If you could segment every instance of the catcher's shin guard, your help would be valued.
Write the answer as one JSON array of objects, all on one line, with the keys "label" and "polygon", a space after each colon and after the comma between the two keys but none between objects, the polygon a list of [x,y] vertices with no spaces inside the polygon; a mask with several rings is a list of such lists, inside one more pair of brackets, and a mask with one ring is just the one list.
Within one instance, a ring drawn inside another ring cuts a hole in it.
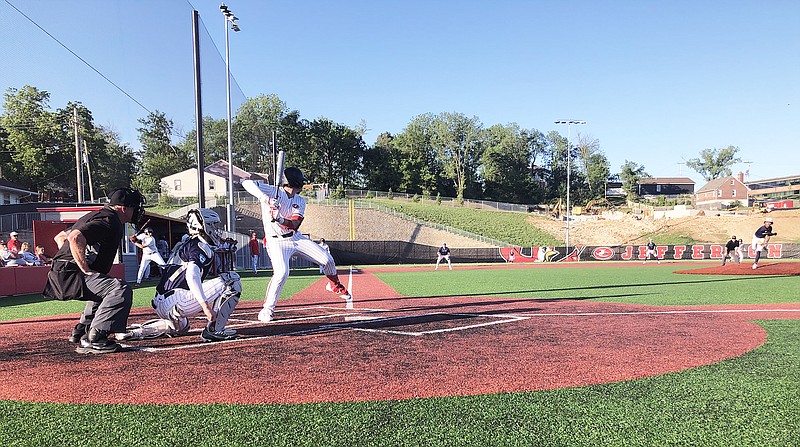
[{"label": "catcher's shin guard", "polygon": [[239,301],[241,295],[242,289],[240,278],[236,272],[225,272],[220,274],[220,278],[225,282],[225,287],[221,295],[213,301],[213,307],[217,314],[215,321],[215,325],[216,330],[222,330],[225,326],[232,313]]},{"label": "catcher's shin guard", "polygon": [[156,338],[163,336],[168,336],[177,335],[178,331],[176,331],[174,324],[172,321],[164,319],[154,319],[145,322],[139,325],[135,325],[120,337],[118,335],[118,339],[129,340],[136,340]]}]

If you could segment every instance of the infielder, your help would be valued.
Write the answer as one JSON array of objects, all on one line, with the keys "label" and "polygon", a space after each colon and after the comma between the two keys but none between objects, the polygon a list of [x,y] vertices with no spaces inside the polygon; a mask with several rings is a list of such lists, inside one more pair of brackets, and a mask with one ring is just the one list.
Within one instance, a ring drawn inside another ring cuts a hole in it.
[{"label": "infielder", "polygon": [[757,269],[759,260],[762,252],[766,250],[768,244],[771,236],[777,235],[777,233],[772,231],[773,218],[765,218],[763,225],[758,228],[755,232],[752,240],[751,247],[755,252],[754,262],[751,269]]},{"label": "infielder", "polygon": [[339,279],[336,266],[331,254],[310,239],[302,235],[298,230],[304,218],[306,202],[300,193],[306,180],[299,168],[289,167],[283,171],[282,186],[276,190],[276,186],[250,180],[242,181],[242,188],[260,200],[265,234],[266,250],[273,267],[273,276],[270,281],[266,292],[264,305],[258,316],[259,321],[266,323],[272,321],[274,310],[280,293],[289,275],[289,262],[291,257],[297,254],[321,266],[328,280],[326,290],[335,293],[347,301],[348,306],[352,306],[352,297]]},{"label": "infielder", "polygon": [[158,251],[156,245],[156,241],[152,234],[152,228],[145,228],[142,234],[135,236],[131,236],[131,241],[142,250],[142,256],[137,276],[136,286],[139,286],[144,276],[146,271],[149,271],[149,266],[151,261],[155,262],[159,267],[163,267],[166,263]]},{"label": "infielder", "polygon": [[649,241],[646,247],[647,248],[643,264],[645,264],[650,257],[651,254],[655,259],[656,259],[658,264],[660,264],[660,260],[658,257],[656,250],[656,245],[651,238]]},{"label": "infielder", "polygon": [[450,259],[450,250],[444,242],[443,242],[441,247],[437,250],[437,259],[436,263],[435,270],[438,270],[440,262],[444,259],[447,263],[450,270],[452,270]]},{"label": "infielder", "polygon": [[724,266],[727,260],[729,256],[737,265],[740,264],[740,260],[742,259],[741,252],[741,240],[738,240],[736,236],[732,235],[730,240],[726,244],[726,252],[723,257],[721,265]]},{"label": "infielder", "polygon": [[219,245],[221,232],[219,214],[209,209],[201,208],[190,210],[187,216],[187,227],[189,231],[189,238],[181,242],[176,248],[176,258],[180,264],[167,264],[158,285],[152,305],[159,317],[132,328],[117,338],[123,340],[153,338],[165,335],[172,336],[183,335],[189,332],[189,317],[200,314],[204,315],[208,322],[200,336],[201,340],[211,342],[235,339],[237,336],[234,330],[226,330],[225,326],[240,298],[242,289],[239,275],[234,272],[223,272],[218,277],[203,281],[211,270],[214,262],[214,248]]}]

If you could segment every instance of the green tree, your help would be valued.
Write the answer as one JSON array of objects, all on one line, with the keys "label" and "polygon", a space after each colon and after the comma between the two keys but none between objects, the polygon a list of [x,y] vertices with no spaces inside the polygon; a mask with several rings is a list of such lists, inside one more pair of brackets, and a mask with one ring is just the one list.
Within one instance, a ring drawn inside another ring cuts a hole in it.
[{"label": "green tree", "polygon": [[638,199],[638,181],[642,178],[648,178],[651,176],[646,173],[644,166],[641,166],[634,162],[626,160],[622,166],[619,176],[623,184],[622,188],[626,192],[628,200],[631,201]]},{"label": "green tree", "polygon": [[591,155],[585,175],[588,186],[588,191],[590,193],[583,198],[587,201],[605,196],[607,184],[610,177],[610,164],[605,155],[601,151]]},{"label": "green tree", "polygon": [[[561,135],[556,131],[550,131],[545,137],[545,149],[542,154],[542,164],[544,169],[546,186],[545,199],[548,202],[552,202],[560,198],[566,200],[567,170],[567,156],[573,154],[567,151],[567,138]],[[575,164],[570,160],[570,169],[574,171]],[[572,178],[570,183],[574,183],[574,178]]]},{"label": "green tree", "polygon": [[318,163],[309,169],[307,176],[316,183],[326,183],[332,188],[341,185],[345,187],[357,185],[361,174],[361,166],[366,146],[358,132],[342,124],[335,123],[325,118],[319,118],[310,123],[308,131],[311,146],[314,154],[311,158]]},{"label": "green tree", "polygon": [[292,111],[292,117],[287,118],[290,113],[285,103],[277,95],[271,94],[267,95],[261,94],[253,98],[248,98],[239,108],[233,120],[234,151],[239,155],[235,159],[241,162],[241,168],[253,172],[261,172],[271,174],[275,163],[272,152],[272,139],[273,131],[277,133],[278,149],[285,151],[288,163],[302,157],[295,152],[297,141],[292,138],[302,126],[297,126],[300,124],[299,113]]},{"label": "green tree", "polygon": [[131,185],[135,173],[136,159],[133,149],[126,143],[121,143],[119,137],[113,130],[102,127],[97,128],[97,134],[102,140],[94,146],[90,145],[89,154],[89,161],[92,171],[92,177],[97,197],[107,196],[116,188]]},{"label": "green tree", "polygon": [[[203,148],[204,164],[209,165],[219,160],[228,161],[227,146],[227,119],[215,119],[209,116],[203,117]],[[196,156],[196,140],[197,136],[196,129],[192,128],[178,145],[184,153],[191,154],[194,159]],[[241,154],[236,152],[236,146],[234,138],[233,164],[241,168],[242,159]]]},{"label": "green tree", "polygon": [[606,158],[600,149],[600,141],[587,135],[583,135],[579,133],[577,137],[577,143],[575,148],[582,172],[587,184],[588,191],[583,195],[586,200],[603,197],[604,193],[605,184],[610,172],[609,164]]},{"label": "green tree", "polygon": [[76,181],[74,146],[69,139],[72,119],[65,121],[56,113],[49,111],[49,93],[27,85],[19,89],[9,88],[4,95],[4,113],[0,118],[0,122],[6,133],[6,146],[9,150],[2,169],[2,175],[10,181],[30,189],[45,190],[55,190],[74,194]]},{"label": "green tree", "polygon": [[435,191],[451,196],[455,195],[454,185],[443,176],[443,162],[437,157],[437,153],[432,143],[433,133],[434,115],[429,113],[416,116],[409,123],[394,139],[395,147],[400,151],[399,168],[400,183],[396,191],[403,191],[409,193],[420,193],[431,196]]},{"label": "green tree", "polygon": [[431,141],[433,146],[444,165],[444,174],[453,182],[456,192],[456,197],[462,201],[465,196],[465,192],[477,178],[477,168],[484,150],[484,136],[483,127],[477,117],[469,118],[462,114],[445,112],[435,117],[433,125],[434,132]]},{"label": "green tree", "polygon": [[497,124],[486,129],[486,148],[482,155],[481,172],[484,184],[484,197],[491,200],[519,203],[529,203],[535,186],[530,169],[530,161],[533,157],[528,134],[519,127],[515,122],[506,126]]},{"label": "green tree", "polygon": [[398,189],[402,179],[401,174],[401,152],[394,143],[394,137],[388,133],[382,133],[378,137],[374,145],[370,147],[366,147],[364,155],[364,166],[368,168],[363,171],[364,188],[385,191],[391,188]]},{"label": "green tree", "polygon": [[730,176],[732,172],[731,166],[742,161],[736,155],[739,151],[738,147],[730,145],[725,148],[705,149],[700,153],[700,157],[688,160],[686,165],[702,175],[707,182],[722,177]]},{"label": "green tree", "polygon": [[[160,182],[161,178],[187,169],[197,164],[193,153],[189,153],[184,147],[173,144],[171,136],[173,134],[174,124],[163,112],[156,111],[148,114],[147,118],[137,120],[144,126],[137,129],[140,133],[139,138],[142,148],[140,155],[140,169],[137,173],[132,183],[134,188],[138,189],[144,193],[157,193],[161,191]],[[199,169],[205,169],[202,165]]]}]

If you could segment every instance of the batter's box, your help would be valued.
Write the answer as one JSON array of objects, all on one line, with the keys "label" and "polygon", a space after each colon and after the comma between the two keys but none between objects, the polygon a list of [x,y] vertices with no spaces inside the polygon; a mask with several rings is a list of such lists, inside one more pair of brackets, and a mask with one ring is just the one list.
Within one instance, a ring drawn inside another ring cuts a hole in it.
[{"label": "batter's box", "polygon": [[458,313],[429,313],[431,314],[410,315],[372,319],[346,323],[348,327],[355,330],[403,335],[417,336],[448,332],[467,330],[487,326],[517,322],[529,318],[518,316]]}]

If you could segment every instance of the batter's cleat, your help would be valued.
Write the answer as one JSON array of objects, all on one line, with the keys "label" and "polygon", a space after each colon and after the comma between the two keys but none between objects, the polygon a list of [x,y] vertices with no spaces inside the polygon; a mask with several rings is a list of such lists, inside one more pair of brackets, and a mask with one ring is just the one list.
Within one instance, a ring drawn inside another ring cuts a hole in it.
[{"label": "batter's cleat", "polygon": [[326,286],[326,290],[334,293],[339,295],[341,299],[349,300],[352,298],[346,289],[341,283],[333,284],[329,282]]},{"label": "batter's cleat", "polygon": [[752,266],[753,271],[754,270],[758,268],[758,264],[756,263],[755,262]]},{"label": "batter's cleat", "polygon": [[108,332],[95,329],[90,329],[89,333],[85,336],[81,338],[80,343],[82,345],[76,348],[76,352],[82,354],[103,354],[116,352],[120,350],[121,346],[114,341],[108,338]]},{"label": "batter's cleat", "polygon": [[82,323],[77,323],[73,329],[69,338],[69,342],[77,344],[80,343],[82,337],[86,335],[88,331],[88,326]]},{"label": "batter's cleat", "polygon": [[205,342],[214,342],[232,340],[239,338],[235,331],[229,330],[213,331],[208,324],[203,330],[200,336],[201,340]]},{"label": "batter's cleat", "polygon": [[259,312],[258,316],[258,320],[263,323],[269,323],[274,320],[273,319],[273,313],[271,310],[267,309],[263,309]]}]

